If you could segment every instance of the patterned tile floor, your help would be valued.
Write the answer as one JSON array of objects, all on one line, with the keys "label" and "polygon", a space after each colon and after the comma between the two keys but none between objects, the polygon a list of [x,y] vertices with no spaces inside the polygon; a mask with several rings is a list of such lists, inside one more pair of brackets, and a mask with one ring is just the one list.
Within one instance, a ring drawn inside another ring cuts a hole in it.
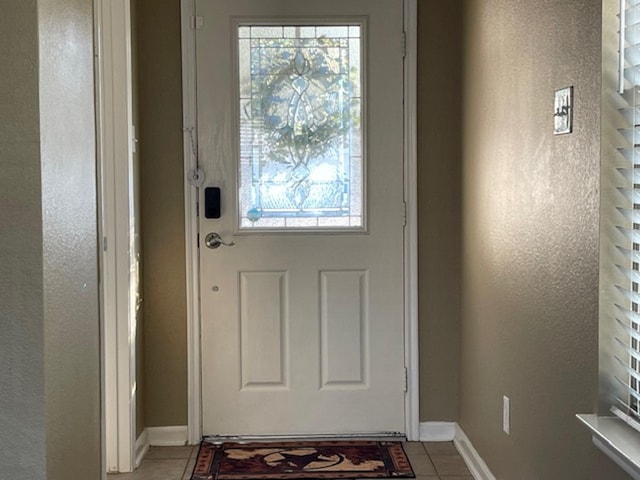
[{"label": "patterned tile floor", "polygon": [[[416,475],[416,480],[473,480],[472,476],[452,442],[407,442],[404,446]],[[119,474],[111,474],[107,476],[107,480],[189,480],[198,450],[198,446],[187,446],[183,447],[152,447],[142,462],[141,466],[133,473]]]}]

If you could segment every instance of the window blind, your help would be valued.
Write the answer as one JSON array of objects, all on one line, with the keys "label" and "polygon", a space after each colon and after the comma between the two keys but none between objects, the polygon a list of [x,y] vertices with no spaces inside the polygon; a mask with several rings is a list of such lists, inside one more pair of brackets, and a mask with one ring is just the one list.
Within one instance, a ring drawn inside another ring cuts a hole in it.
[{"label": "window blind", "polygon": [[619,387],[613,389],[614,395],[611,411],[640,432],[640,0],[621,0],[619,16],[620,23],[619,36],[619,81],[618,92],[620,96],[618,107],[620,115],[618,158],[614,161],[617,177],[616,223],[615,247],[618,251],[615,263],[616,274],[613,286],[617,293],[613,298],[612,317],[615,323],[613,327],[615,346],[612,351],[617,368],[613,371],[614,381]]}]

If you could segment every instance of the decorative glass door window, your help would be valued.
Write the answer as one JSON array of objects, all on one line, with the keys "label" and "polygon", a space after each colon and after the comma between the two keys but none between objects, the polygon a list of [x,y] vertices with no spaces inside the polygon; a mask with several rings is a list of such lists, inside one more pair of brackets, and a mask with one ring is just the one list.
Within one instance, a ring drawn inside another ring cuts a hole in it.
[{"label": "decorative glass door window", "polygon": [[321,25],[253,25],[241,24],[237,26],[239,107],[239,224],[241,230],[364,229],[364,178],[363,133],[362,28],[361,24]]}]

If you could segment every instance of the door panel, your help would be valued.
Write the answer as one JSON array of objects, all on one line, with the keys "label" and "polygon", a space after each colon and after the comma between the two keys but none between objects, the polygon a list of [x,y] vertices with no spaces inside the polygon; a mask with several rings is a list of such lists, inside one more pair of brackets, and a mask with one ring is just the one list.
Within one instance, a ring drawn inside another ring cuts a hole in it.
[{"label": "door panel", "polygon": [[368,314],[369,294],[367,271],[322,271],[321,276],[320,301],[321,309],[320,313],[322,388],[367,388],[369,380],[369,341],[368,334],[370,318]]},{"label": "door panel", "polygon": [[262,387],[287,387],[289,366],[288,345],[288,291],[287,272],[240,272],[240,320],[241,344],[240,348],[242,384],[243,390]]},{"label": "door panel", "polygon": [[[403,207],[402,0],[349,0],[314,2],[295,0],[196,0],[196,11],[203,24],[197,31],[198,154],[208,186],[221,187],[221,218],[199,218],[200,237],[215,231],[235,246],[200,249],[202,334],[203,433],[221,435],[284,435],[404,432]],[[238,46],[250,25],[281,26],[284,32],[314,32],[314,48],[326,41],[332,55],[341,55],[321,32],[339,32],[335,26],[359,25],[362,41],[345,37],[343,44],[362,44],[362,86],[357,93],[344,80],[322,79],[318,75],[337,66],[328,64],[302,40],[261,42],[281,49],[275,59],[283,58],[279,68],[252,84],[256,94],[243,84],[236,68],[249,57],[237,59]],[[276,100],[290,102],[279,118],[272,111],[270,119],[255,119],[256,112],[271,111],[255,101],[249,113],[257,128],[249,137],[242,127],[242,98],[258,97],[265,83]],[[256,180],[238,193],[238,179],[274,159],[281,162],[266,173],[268,181]],[[336,101],[357,109],[361,120],[343,125],[331,114],[339,111]],[[325,97],[329,105],[321,112],[309,87],[314,81],[330,87]],[[360,224],[344,206],[360,198]],[[321,204],[317,200],[317,191],[331,192],[332,200]],[[364,181],[358,188],[343,173],[348,170]],[[289,76],[286,88],[267,76]],[[360,137],[363,145],[353,148],[350,138]],[[334,135],[347,130],[349,142]],[[315,77],[307,72],[320,65]],[[278,225],[265,227],[263,219]],[[281,143],[265,146],[265,140]],[[340,97],[349,90],[350,99]],[[349,159],[362,156],[355,164]]]}]

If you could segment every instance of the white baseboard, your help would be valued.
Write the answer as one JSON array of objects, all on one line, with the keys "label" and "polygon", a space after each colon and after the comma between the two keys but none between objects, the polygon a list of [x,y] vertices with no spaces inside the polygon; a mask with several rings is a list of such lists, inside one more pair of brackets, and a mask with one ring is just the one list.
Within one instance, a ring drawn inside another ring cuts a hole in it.
[{"label": "white baseboard", "polygon": [[148,443],[152,446],[183,446],[187,444],[188,440],[188,426],[166,426],[164,427],[149,427],[146,429],[148,436]]},{"label": "white baseboard", "polygon": [[145,429],[137,439],[135,446],[135,468],[139,467],[144,457],[148,451],[150,446],[149,442],[148,429]]},{"label": "white baseboard", "polygon": [[496,480],[496,477],[492,473],[484,461],[474,447],[460,426],[456,424],[456,430],[454,442],[457,449],[464,460],[468,468],[472,474],[475,480]]},{"label": "white baseboard", "polygon": [[420,441],[441,442],[453,441],[456,433],[456,422],[424,422],[420,424]]}]

